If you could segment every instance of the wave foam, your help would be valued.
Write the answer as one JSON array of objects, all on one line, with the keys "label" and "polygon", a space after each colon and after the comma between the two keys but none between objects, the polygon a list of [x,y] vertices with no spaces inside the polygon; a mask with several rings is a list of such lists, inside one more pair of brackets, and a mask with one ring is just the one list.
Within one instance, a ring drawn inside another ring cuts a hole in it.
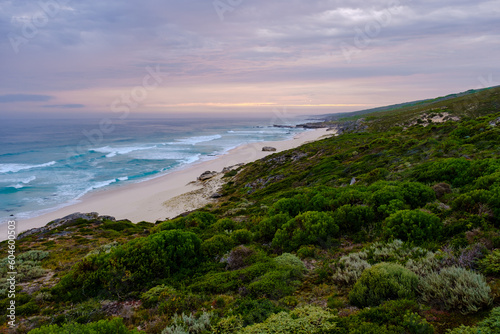
[{"label": "wave foam", "polygon": [[193,145],[204,142],[207,142],[222,138],[222,136],[217,134],[218,135],[203,136],[199,136],[191,137],[183,139],[177,139],[175,143],[168,143],[171,144],[178,144]]},{"label": "wave foam", "polygon": [[144,147],[114,147],[106,146],[101,148],[91,149],[90,152],[92,152],[107,153],[106,157],[111,158],[117,155],[123,155],[128,154],[135,151],[146,150],[156,148],[156,146]]},{"label": "wave foam", "polygon": [[0,173],[15,173],[24,170],[47,167],[51,166],[57,163],[55,162],[57,161],[53,161],[46,163],[37,165],[19,164],[0,164]]}]

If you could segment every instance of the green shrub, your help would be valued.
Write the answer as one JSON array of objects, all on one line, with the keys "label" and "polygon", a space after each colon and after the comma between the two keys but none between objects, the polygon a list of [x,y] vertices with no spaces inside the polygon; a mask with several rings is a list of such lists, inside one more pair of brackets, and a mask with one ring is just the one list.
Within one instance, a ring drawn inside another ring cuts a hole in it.
[{"label": "green shrub", "polygon": [[454,329],[450,329],[445,333],[450,334],[493,334],[500,333],[500,308],[498,307],[492,310],[487,318],[478,323],[476,327],[465,326],[463,325]]},{"label": "green shrub", "polygon": [[428,240],[435,240],[440,237],[443,226],[443,224],[437,216],[417,210],[404,210],[394,213],[385,220],[385,226],[384,231],[387,238],[397,238],[405,241],[409,241],[417,243],[421,243]]},{"label": "green shrub", "polygon": [[302,261],[296,256],[292,254],[287,253],[283,253],[283,254],[273,259],[274,264],[275,262],[277,270],[288,270],[292,271],[293,275],[297,277],[301,277],[307,269]]},{"label": "green shrub", "polygon": [[383,301],[393,299],[403,299],[401,298],[413,299],[418,285],[418,277],[412,272],[398,264],[390,263],[381,263],[365,270],[349,294],[349,299],[351,304],[362,307],[369,306],[377,306]]},{"label": "green shrub", "polygon": [[86,324],[70,323],[61,326],[55,325],[47,325],[40,328],[29,331],[29,334],[99,334],[134,334],[140,332],[136,330],[128,330],[124,324],[122,318],[115,318],[111,320],[99,320],[101,321]]},{"label": "green shrub", "polygon": [[158,285],[145,292],[140,296],[142,304],[145,308],[148,308],[156,306],[160,300],[163,300],[175,294],[177,292],[174,288],[164,285]]},{"label": "green shrub", "polygon": [[234,242],[232,238],[226,235],[222,234],[218,234],[209,239],[205,240],[201,245],[201,249],[206,256],[213,258],[220,258],[222,255],[230,250],[234,247]]},{"label": "green shrub", "polygon": [[314,258],[316,254],[316,248],[313,246],[302,246],[297,252],[297,256],[302,259],[307,258]]},{"label": "green shrub", "polygon": [[236,333],[242,329],[243,327],[243,322],[240,316],[231,315],[233,316],[226,317],[221,319],[216,325],[212,326],[212,329],[213,333],[218,334],[232,334]]},{"label": "green shrub", "polygon": [[353,206],[349,204],[343,206],[334,211],[333,217],[335,221],[339,226],[340,230],[346,232],[351,233],[355,233],[361,231],[362,227],[366,227],[373,223],[375,219],[375,214],[372,208],[367,206]]},{"label": "green shrub", "polygon": [[[392,185],[387,185],[377,190],[372,193],[370,198],[370,202],[376,207],[383,205],[388,205],[392,201],[396,200],[400,201],[404,203],[404,196],[400,188],[396,186]],[[374,184],[373,187],[377,187],[377,184]]]},{"label": "green shrub", "polygon": [[487,332],[483,332],[479,333],[477,328],[472,327],[463,325],[459,326],[461,327],[457,327],[453,329],[448,329],[446,332],[446,334],[490,334]]},{"label": "green shrub", "polygon": [[415,182],[405,182],[400,185],[403,195],[404,201],[410,205],[412,209],[425,206],[428,202],[432,202],[436,199],[436,195],[433,189],[421,183]]},{"label": "green shrub", "polygon": [[252,240],[252,233],[246,229],[241,229],[234,231],[231,235],[231,237],[234,241],[234,243],[239,244],[247,244],[251,242]]},{"label": "green shrub", "polygon": [[484,206],[488,204],[493,196],[492,192],[485,190],[482,189],[478,190],[474,190],[470,192],[461,195],[454,200],[452,204],[452,208],[457,211],[465,211],[469,213],[480,213]]},{"label": "green shrub", "polygon": [[160,334],[200,334],[211,330],[210,318],[211,320],[212,315],[211,313],[203,312],[204,313],[197,318],[192,314],[188,315],[182,314],[181,316],[175,315],[173,319],[173,324],[165,328]]},{"label": "green shrub", "polygon": [[266,241],[271,241],[274,237],[276,232],[286,223],[290,220],[290,215],[281,213],[282,214],[277,214],[268,218],[263,219],[259,224],[258,227],[260,238]]},{"label": "green shrub", "polygon": [[477,328],[481,331],[479,332],[483,334],[489,333],[493,334],[494,333],[500,333],[500,307],[493,308],[488,317],[477,324]]},{"label": "green shrub", "polygon": [[455,310],[465,314],[473,313],[492,304],[492,299],[490,295],[491,290],[483,276],[460,267],[443,268],[440,272],[434,272],[421,279],[420,284],[421,297],[423,302],[445,310]]},{"label": "green shrub", "polygon": [[292,198],[284,198],[280,199],[275,203],[274,203],[270,212],[271,215],[282,213],[288,214],[289,216],[294,217],[300,213],[306,210],[307,203],[306,199],[299,195]]},{"label": "green shrub", "polygon": [[286,251],[290,251],[297,250],[300,246],[313,244],[326,245],[333,237],[337,236],[339,229],[338,225],[334,221],[332,217],[328,213],[322,212],[309,211],[299,215],[282,226],[276,233],[272,243],[274,247],[280,247]]},{"label": "green shrub", "polygon": [[278,313],[285,310],[283,308],[275,306],[271,301],[265,298],[256,299],[244,298],[246,299],[239,300],[236,304],[236,306],[233,312],[241,319],[243,327],[254,324],[263,322],[265,320],[272,314]]},{"label": "green shrub", "polygon": [[216,231],[221,232],[231,231],[235,229],[236,227],[236,223],[232,220],[228,218],[224,218],[219,220],[213,225],[213,227]]},{"label": "green shrub", "polygon": [[277,300],[285,296],[290,295],[300,286],[300,282],[293,274],[292,270],[273,270],[260,277],[255,281],[248,285],[248,290],[252,296],[256,298],[265,297]]},{"label": "green shrub", "polygon": [[276,314],[270,316],[265,322],[246,327],[238,333],[241,334],[260,334],[264,333],[285,334],[319,334],[334,330],[336,326],[337,317],[328,311],[326,311],[316,306],[305,306],[296,309],[288,313],[283,312]]},{"label": "green shrub", "polygon": [[85,258],[74,266],[70,273],[63,277],[53,290],[53,294],[63,298],[74,299],[96,296],[102,294],[122,294],[154,286],[155,281],[167,278],[174,274],[187,274],[198,264],[201,258],[200,253],[201,241],[194,233],[177,230],[168,230],[142,238],[138,238],[115,248],[112,253],[90,256]]}]

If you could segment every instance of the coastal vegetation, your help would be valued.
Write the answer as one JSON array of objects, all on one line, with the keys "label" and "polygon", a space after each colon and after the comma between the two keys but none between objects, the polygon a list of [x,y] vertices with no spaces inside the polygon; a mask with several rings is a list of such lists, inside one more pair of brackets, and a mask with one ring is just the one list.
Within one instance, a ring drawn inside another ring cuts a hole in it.
[{"label": "coastal vegetation", "polygon": [[[324,125],[339,129],[345,121],[349,125],[341,135],[310,143],[288,151],[277,153],[231,171],[216,203],[167,221],[134,224],[109,217],[75,218],[40,231],[22,234],[17,241],[18,279],[16,290],[17,333],[41,334],[46,333],[332,333],[498,333],[500,317],[500,87],[455,96],[352,115],[344,120],[327,120]],[[0,267],[2,297],[6,291],[6,264]],[[7,329],[7,317],[1,313],[0,324]],[[10,299],[4,298],[0,303],[4,311]]]}]

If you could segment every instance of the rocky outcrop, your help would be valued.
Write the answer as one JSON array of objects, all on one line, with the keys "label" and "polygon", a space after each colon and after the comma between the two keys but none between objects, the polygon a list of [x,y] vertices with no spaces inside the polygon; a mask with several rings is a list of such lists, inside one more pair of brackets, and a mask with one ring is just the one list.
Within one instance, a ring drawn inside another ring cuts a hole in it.
[{"label": "rocky outcrop", "polygon": [[210,179],[216,176],[218,173],[214,171],[205,171],[205,172],[201,174],[198,178],[199,181],[205,181]]},{"label": "rocky outcrop", "polygon": [[262,151],[267,152],[273,152],[277,151],[277,149],[273,147],[267,146],[265,147],[264,148],[263,146]]},{"label": "rocky outcrop", "polygon": [[107,220],[116,221],[115,217],[104,215],[106,216],[101,216],[96,212],[86,213],[82,213],[78,212],[69,215],[62,218],[57,219],[50,222],[45,226],[39,228],[35,228],[24,232],[19,235],[18,240],[34,234],[47,232],[66,225],[70,225],[80,219],[91,221],[102,221]]},{"label": "rocky outcrop", "polygon": [[227,173],[244,165],[243,163],[241,163],[234,165],[225,167],[223,168],[222,173]]}]

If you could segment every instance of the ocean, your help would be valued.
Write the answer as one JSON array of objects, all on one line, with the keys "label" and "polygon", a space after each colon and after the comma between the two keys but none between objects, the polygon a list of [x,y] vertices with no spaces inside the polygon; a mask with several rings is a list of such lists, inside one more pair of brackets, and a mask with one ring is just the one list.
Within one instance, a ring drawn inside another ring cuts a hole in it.
[{"label": "ocean", "polygon": [[[304,129],[273,127],[274,123],[283,124],[269,119],[204,119],[194,118],[105,120],[89,119],[3,120],[0,135],[0,222],[4,224],[9,218],[24,219],[31,218],[77,202],[84,195],[92,192],[144,181],[222,154],[242,144],[264,141],[287,140]],[[288,126],[304,122],[304,117],[286,121]]]}]

